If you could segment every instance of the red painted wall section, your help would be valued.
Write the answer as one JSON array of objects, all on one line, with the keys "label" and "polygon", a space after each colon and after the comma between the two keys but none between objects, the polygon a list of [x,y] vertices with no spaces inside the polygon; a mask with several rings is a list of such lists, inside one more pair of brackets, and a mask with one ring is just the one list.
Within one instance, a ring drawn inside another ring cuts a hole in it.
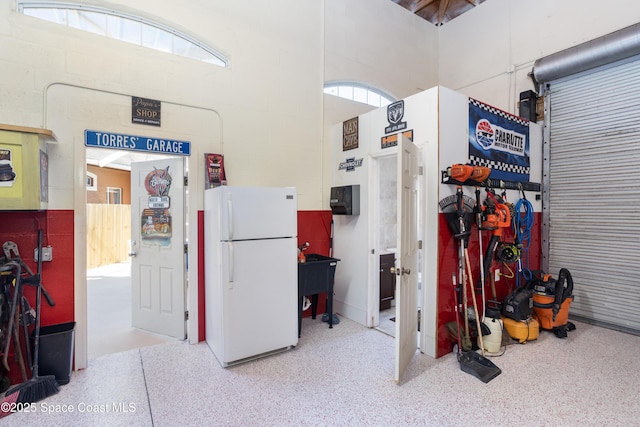
[{"label": "red painted wall section", "polygon": [[[298,247],[302,246],[305,242],[309,242],[309,247],[303,252],[311,254],[317,254],[329,257],[332,244],[332,211],[317,210],[319,211],[298,211]],[[326,293],[318,295],[317,313],[324,313],[326,308]],[[303,317],[307,317],[311,316],[311,307],[303,312]]]},{"label": "red painted wall section", "polygon": [[[452,273],[457,275],[458,267],[458,241],[453,237],[444,213],[439,213],[439,247],[438,284],[437,352],[436,357],[440,357],[452,351],[454,343],[446,327],[447,323],[455,321],[455,305]],[[523,257],[523,269],[526,264],[525,260],[528,259],[528,269],[533,270],[540,269],[541,239],[541,213],[535,213],[528,253],[528,257]],[[495,260],[492,265],[492,271],[497,269],[503,274],[500,280],[495,283],[496,292],[498,301],[502,301],[507,294],[515,288],[515,278],[511,278],[513,272],[517,273],[518,264],[504,264]],[[480,280],[480,253],[478,231],[474,224],[469,241],[468,249],[473,281],[476,288],[481,289]],[[491,237],[491,231],[482,231],[483,246],[482,253],[484,253]],[[489,278],[485,279],[485,299],[491,299],[491,290]],[[513,231],[509,230],[504,233],[502,241],[509,243],[513,242]],[[476,292],[479,313],[481,317],[483,310],[480,292]],[[472,308],[472,297],[468,292],[468,303]]]},{"label": "red painted wall section", "polygon": [[[21,258],[36,274],[38,265],[34,259],[34,250],[37,246],[38,240],[38,229],[43,229],[43,246],[51,245],[53,253],[53,262],[42,262],[42,283],[55,302],[55,307],[50,307],[42,297],[41,322],[42,326],[69,322],[74,320],[74,235],[73,231],[74,223],[74,212],[70,210],[50,210],[48,211],[10,211],[0,212],[0,245],[7,241],[12,241],[17,244]],[[10,376],[13,384],[21,382],[19,370],[12,357],[9,357],[11,369]],[[24,294],[35,310],[35,288],[28,286],[24,288]]]},{"label": "red painted wall section", "polygon": [[[331,244],[331,235],[332,211],[317,210],[319,211],[298,211],[297,217],[298,227],[298,244],[299,248],[304,242],[309,242],[309,247],[306,252],[328,256]],[[205,314],[204,297],[205,293],[204,278],[205,255],[204,252],[204,211],[198,211],[198,249],[199,253],[198,266],[198,304],[199,309],[198,328],[199,332],[198,337],[198,341],[204,341],[206,336],[205,331]],[[320,296],[318,304],[318,313],[324,313],[326,302],[324,296]],[[309,309],[303,313],[303,316],[310,316],[311,310]]]},{"label": "red painted wall section", "polygon": [[202,342],[206,340],[205,322],[205,283],[204,268],[205,264],[204,241],[204,211],[198,211],[198,243],[197,241],[198,249],[198,308],[198,341]]}]

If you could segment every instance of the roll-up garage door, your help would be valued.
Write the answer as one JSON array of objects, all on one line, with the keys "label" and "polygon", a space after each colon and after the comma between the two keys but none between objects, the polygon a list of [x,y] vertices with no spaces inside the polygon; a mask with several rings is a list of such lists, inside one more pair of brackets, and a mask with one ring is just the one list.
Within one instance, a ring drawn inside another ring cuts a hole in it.
[{"label": "roll-up garage door", "polygon": [[548,138],[548,184],[545,189],[548,193],[548,270],[556,277],[561,267],[569,269],[574,279],[574,300],[569,313],[597,324],[640,334],[640,57],[636,56],[624,60],[549,82],[546,88],[549,120]]}]

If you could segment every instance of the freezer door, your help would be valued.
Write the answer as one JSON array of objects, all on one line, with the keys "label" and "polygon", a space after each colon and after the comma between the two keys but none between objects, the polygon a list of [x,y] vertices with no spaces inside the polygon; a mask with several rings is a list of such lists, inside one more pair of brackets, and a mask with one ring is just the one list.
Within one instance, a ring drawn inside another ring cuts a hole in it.
[{"label": "freezer door", "polygon": [[250,357],[296,345],[298,340],[297,327],[297,257],[296,238],[228,242],[222,244],[222,272],[223,294],[222,311],[224,354],[217,357],[223,365]]},{"label": "freezer door", "polygon": [[223,186],[209,191],[219,191],[219,196],[221,240],[226,241],[236,240],[259,239],[293,237],[297,236],[297,200],[296,189],[292,187],[235,187]]}]

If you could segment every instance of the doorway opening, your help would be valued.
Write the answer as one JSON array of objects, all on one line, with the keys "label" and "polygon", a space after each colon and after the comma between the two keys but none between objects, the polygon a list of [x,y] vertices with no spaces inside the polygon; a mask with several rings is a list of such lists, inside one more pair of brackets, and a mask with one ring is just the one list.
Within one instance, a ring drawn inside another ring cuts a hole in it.
[{"label": "doorway opening", "polygon": [[375,158],[374,187],[377,193],[374,197],[376,207],[374,216],[376,225],[374,229],[377,230],[375,254],[378,254],[375,261],[379,266],[379,275],[373,276],[378,280],[374,280],[375,292],[377,296],[376,310],[378,314],[378,321],[376,329],[395,338],[395,293],[396,277],[392,269],[395,265],[395,259],[397,240],[397,156],[393,154]]},{"label": "doorway opening", "polygon": [[[373,157],[372,197],[375,203],[373,219],[376,232],[375,261],[379,274],[375,274],[369,294],[375,296],[377,302],[374,314],[374,328],[395,338],[396,332],[396,287],[397,275],[392,272],[396,264],[398,219],[397,212],[397,154]],[[417,300],[418,328],[418,341],[420,343],[422,287],[422,250],[418,250],[418,296]],[[422,222],[423,218],[419,202],[416,213],[418,237],[422,235],[423,226]],[[418,195],[422,195],[422,182],[418,179],[417,186]]]},{"label": "doorway opening", "polygon": [[104,355],[125,351],[175,340],[175,338],[146,331],[132,326],[132,280],[130,255],[132,251],[131,218],[131,163],[149,160],[153,161],[176,157],[105,149],[86,148],[87,179],[87,231],[86,235],[87,261],[87,359],[91,360]]}]

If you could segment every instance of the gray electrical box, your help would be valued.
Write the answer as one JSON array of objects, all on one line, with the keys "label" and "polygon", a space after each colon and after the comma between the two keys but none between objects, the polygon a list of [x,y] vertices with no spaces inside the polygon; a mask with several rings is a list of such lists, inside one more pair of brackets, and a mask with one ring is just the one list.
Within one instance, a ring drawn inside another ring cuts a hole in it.
[{"label": "gray electrical box", "polygon": [[360,211],[360,185],[349,185],[351,186],[331,187],[330,203],[330,207],[334,215],[359,215]]}]

